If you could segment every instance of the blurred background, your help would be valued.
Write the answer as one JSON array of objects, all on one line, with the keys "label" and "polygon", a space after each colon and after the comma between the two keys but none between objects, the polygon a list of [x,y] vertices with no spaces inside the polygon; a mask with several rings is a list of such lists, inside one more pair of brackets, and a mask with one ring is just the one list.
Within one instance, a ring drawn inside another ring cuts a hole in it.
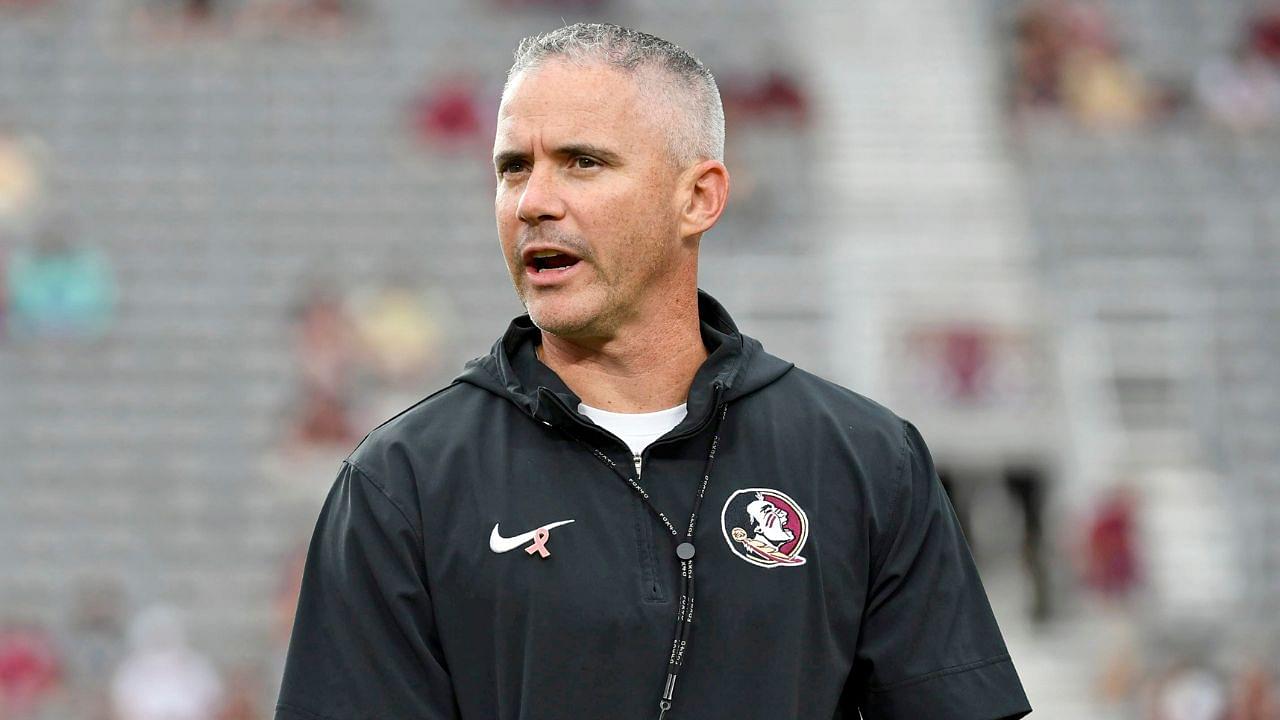
[{"label": "blurred background", "polygon": [[619,21],[674,41],[701,57],[719,77],[728,119],[729,212],[703,242],[702,285],[772,351],[884,403],[922,428],[965,529],[1038,719],[1277,720],[1280,658],[1280,5],[1252,0],[872,0],[829,2],[587,0],[0,0],[0,514],[0,719],[225,720],[271,717],[308,537],[341,460],[369,429],[453,378],[465,360],[484,353],[520,309],[497,247],[490,152],[500,86],[519,38],[577,20]]}]

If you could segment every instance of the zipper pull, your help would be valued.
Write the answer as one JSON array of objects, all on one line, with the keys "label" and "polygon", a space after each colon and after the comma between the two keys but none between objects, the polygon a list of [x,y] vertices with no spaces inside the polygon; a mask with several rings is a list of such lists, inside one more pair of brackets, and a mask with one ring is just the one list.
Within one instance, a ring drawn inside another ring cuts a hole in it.
[{"label": "zipper pull", "polygon": [[641,455],[637,454],[633,454],[633,460],[637,479],[639,479],[641,475],[641,468],[642,460]]}]

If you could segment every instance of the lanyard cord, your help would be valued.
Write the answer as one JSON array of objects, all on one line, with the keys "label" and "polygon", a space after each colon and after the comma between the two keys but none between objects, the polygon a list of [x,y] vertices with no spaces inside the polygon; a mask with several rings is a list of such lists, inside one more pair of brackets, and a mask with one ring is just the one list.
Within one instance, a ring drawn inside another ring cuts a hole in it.
[{"label": "lanyard cord", "polygon": [[[677,609],[676,622],[666,681],[659,702],[659,720],[663,720],[667,712],[671,709],[675,683],[682,665],[691,629],[694,603],[694,551],[693,538],[701,504],[708,485],[718,448],[720,428],[727,413],[727,402],[720,407],[710,450],[707,458],[702,480],[694,499],[693,507],[684,541],[677,545],[676,554],[681,564],[681,595]],[[649,495],[635,478],[626,475],[609,456],[572,434],[568,433],[628,483],[663,524],[673,537],[679,539],[679,534],[666,515],[656,508],[651,501]]]}]

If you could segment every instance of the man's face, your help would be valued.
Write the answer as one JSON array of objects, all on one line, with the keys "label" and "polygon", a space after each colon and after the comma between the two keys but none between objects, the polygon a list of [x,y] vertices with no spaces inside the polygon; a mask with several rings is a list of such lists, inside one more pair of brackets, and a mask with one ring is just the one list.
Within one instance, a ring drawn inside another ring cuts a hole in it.
[{"label": "man's face", "polygon": [[538,328],[563,337],[609,337],[624,323],[637,317],[667,290],[671,273],[681,261],[676,184],[679,172],[672,162],[667,135],[648,106],[650,98],[633,76],[600,64],[581,66],[553,60],[514,78],[500,106],[494,151],[497,180],[495,211],[500,242],[516,291]]}]

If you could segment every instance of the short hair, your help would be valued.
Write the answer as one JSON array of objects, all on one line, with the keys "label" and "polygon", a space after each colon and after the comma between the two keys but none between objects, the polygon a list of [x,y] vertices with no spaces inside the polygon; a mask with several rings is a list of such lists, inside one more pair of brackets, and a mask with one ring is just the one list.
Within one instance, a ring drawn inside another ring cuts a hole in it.
[{"label": "short hair", "polygon": [[514,52],[514,63],[508,72],[503,95],[519,73],[538,67],[548,60],[557,59],[578,63],[600,63],[630,73],[643,69],[657,72],[651,76],[658,86],[650,88],[661,92],[684,116],[683,121],[668,123],[673,160],[685,166],[704,159],[724,160],[725,126],[723,106],[717,84],[710,70],[694,56],[671,42],[630,28],[605,23],[576,23],[548,32],[523,38]]}]

